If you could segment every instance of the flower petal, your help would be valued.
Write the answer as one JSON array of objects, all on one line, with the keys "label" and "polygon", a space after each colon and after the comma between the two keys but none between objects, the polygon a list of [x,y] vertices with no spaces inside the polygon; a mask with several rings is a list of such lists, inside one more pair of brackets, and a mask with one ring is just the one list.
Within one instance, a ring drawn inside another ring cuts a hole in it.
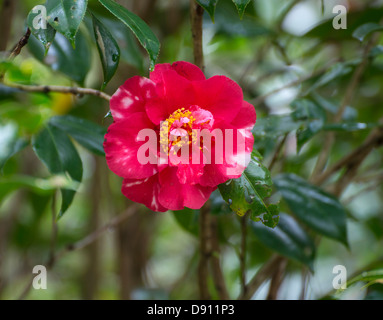
[{"label": "flower petal", "polygon": [[231,123],[234,127],[241,128],[245,128],[251,130],[254,126],[256,122],[256,113],[255,109],[253,105],[245,101],[244,100],[242,106],[237,115]]},{"label": "flower petal", "polygon": [[146,78],[138,76],[133,77],[128,79],[116,92],[112,97],[110,103],[110,107],[111,111],[114,121],[118,121],[123,119],[133,113],[138,112],[144,112],[147,99],[153,98],[156,94],[154,82]]},{"label": "flower petal", "polygon": [[200,185],[196,184],[195,185],[181,184],[178,180],[176,167],[168,167],[168,168],[160,172],[159,176],[160,180],[161,188],[159,194],[159,201],[163,206],[172,210],[181,210],[185,207],[193,209],[200,209],[203,205],[209,198],[210,195],[215,188],[209,187],[204,187]]},{"label": "flower petal", "polygon": [[[249,163],[254,142],[254,138],[250,130],[232,128],[234,127],[230,124],[221,123],[221,129],[223,132],[223,146],[215,145],[212,148],[212,159],[211,164],[206,164],[204,168],[204,172],[200,179],[200,184],[204,186],[215,186],[228,180],[240,177],[248,164]],[[224,159],[216,160],[217,152],[217,148],[223,148],[222,154]],[[227,134],[226,129],[232,129],[232,139]],[[232,148],[228,149],[227,146],[232,144]]]},{"label": "flower petal", "polygon": [[[151,164],[149,163],[142,165],[138,158],[138,151],[141,146],[147,142],[143,141],[138,141],[137,138],[138,133],[143,129],[154,129],[153,123],[149,120],[144,112],[138,112],[140,113],[135,113],[123,120],[116,122],[109,126],[108,132],[105,136],[104,146],[107,164],[112,171],[121,177],[135,179],[147,178],[157,173],[157,164]],[[153,146],[149,151],[152,157],[156,157],[157,153],[157,141],[152,141]]]},{"label": "flower petal", "polygon": [[183,107],[186,108],[195,104],[196,99],[196,95],[192,84],[194,83],[179,75],[176,71],[170,69],[165,72],[163,72],[157,77],[161,76],[161,80],[156,81],[157,98],[153,99],[150,99],[146,105],[146,111],[148,116],[154,124],[158,125],[161,121],[165,121],[174,111]]},{"label": "flower petal", "polygon": [[236,117],[242,107],[243,101],[243,93],[241,87],[235,82],[225,76],[214,76],[204,81],[192,82],[195,89],[197,100],[195,104],[201,108],[209,111],[213,114],[215,121],[225,121],[229,123]]},{"label": "flower petal", "polygon": [[158,196],[160,188],[159,179],[158,180],[159,175],[157,174],[145,179],[137,180],[139,179],[124,179],[123,182],[121,191],[127,198],[133,201],[144,204],[146,206],[150,209],[157,212],[164,212],[168,210],[168,209],[161,205],[158,200]]},{"label": "flower petal", "polygon": [[193,64],[185,61],[176,61],[172,65],[168,63],[162,64],[156,64],[154,71],[150,73],[150,79],[156,83],[161,83],[162,79],[162,74],[168,72],[169,70],[173,70],[177,72],[181,76],[191,81],[198,81],[205,80],[205,77],[203,73],[200,68]]}]

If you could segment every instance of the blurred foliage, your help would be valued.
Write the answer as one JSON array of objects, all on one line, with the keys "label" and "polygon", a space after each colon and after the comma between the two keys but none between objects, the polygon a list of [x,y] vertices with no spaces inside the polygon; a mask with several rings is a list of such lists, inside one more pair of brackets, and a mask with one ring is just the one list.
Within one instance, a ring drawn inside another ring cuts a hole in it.
[{"label": "blurred foliage", "polygon": [[[278,298],[382,299],[383,191],[383,148],[373,148],[339,197],[333,196],[333,187],[347,170],[340,170],[321,186],[314,185],[312,174],[318,157],[326,144],[330,132],[336,136],[327,160],[326,169],[363,144],[370,133],[382,127],[383,77],[382,1],[292,0],[214,0],[197,2],[204,8],[204,51],[207,76],[223,74],[237,81],[243,88],[245,99],[255,105],[258,120],[254,128],[255,147],[251,163],[241,178],[229,181],[212,194],[210,201],[211,216],[216,219],[222,266],[231,298],[236,298],[240,292],[240,270],[242,219],[251,218],[247,226],[247,273],[250,277],[276,253],[289,260]],[[10,84],[80,86],[104,90],[111,96],[126,79],[137,74],[146,76],[154,64],[180,60],[193,61],[192,38],[190,30],[189,1],[160,0],[118,1],[120,5],[111,0],[43,1],[21,0],[7,32],[12,36],[6,47],[10,52],[28,27],[33,31],[27,45],[14,60],[7,59],[9,52],[3,52],[0,64],[0,284],[0,299],[18,298],[26,286],[34,265],[48,263],[52,249],[57,251],[79,241],[126,210],[129,205],[120,192],[121,180],[106,169],[102,144],[104,135],[111,119],[105,116],[109,110],[108,104],[97,97],[50,93],[30,93],[11,88]],[[96,245],[66,253],[49,271],[48,290],[30,290],[27,299],[112,299],[125,298],[124,288],[131,279],[132,287],[125,288],[132,299],[194,299],[198,297],[199,211],[189,209],[158,214],[143,209],[121,226],[114,226],[102,235]],[[348,273],[348,289],[334,293],[332,285],[334,265],[345,265]],[[49,15],[47,30],[33,29],[33,22],[37,15],[32,9],[37,4],[46,4]],[[332,23],[335,14],[331,10],[338,4],[347,5],[347,29],[334,30]],[[354,75],[363,62],[365,67],[339,120],[337,116]],[[257,299],[266,299],[270,281],[253,295]],[[57,239],[53,241],[52,215],[62,217],[57,222]],[[126,261],[131,261],[138,270],[125,275]],[[365,57],[366,48],[370,44],[372,48]]]}]

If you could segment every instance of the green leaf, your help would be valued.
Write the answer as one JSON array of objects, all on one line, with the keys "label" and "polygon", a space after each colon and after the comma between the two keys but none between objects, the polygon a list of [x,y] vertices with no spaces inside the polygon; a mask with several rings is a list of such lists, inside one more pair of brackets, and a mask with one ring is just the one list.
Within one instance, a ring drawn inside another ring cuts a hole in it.
[{"label": "green leaf", "polygon": [[84,17],[86,12],[88,1],[86,0],[47,0],[45,5],[47,9],[47,19],[50,25],[56,30],[65,36],[71,43],[74,48],[75,46],[75,40],[77,32]]},{"label": "green leaf", "polygon": [[225,38],[247,37],[252,39],[256,37],[267,36],[275,36],[274,31],[269,28],[257,17],[245,15],[242,20],[238,19],[237,12],[230,2],[223,1],[216,9],[215,18],[215,28],[217,35],[225,36]]},{"label": "green leaf", "polygon": [[357,282],[367,282],[371,284],[376,283],[376,281],[383,280],[383,269],[379,269],[375,270],[369,271],[364,272],[348,281],[346,286],[350,286]]},{"label": "green leaf", "polygon": [[117,69],[120,59],[120,49],[116,41],[112,35],[106,27],[92,14],[93,23],[93,27],[94,33],[96,39],[98,51],[100,56],[103,69],[104,77],[104,81],[103,88],[111,80],[115,73]]},{"label": "green leaf", "polygon": [[18,152],[27,146],[28,142],[23,138],[19,138],[18,134],[18,130],[17,126],[11,123],[4,125],[0,125],[0,171],[2,171],[4,166],[9,159]]},{"label": "green leaf", "polygon": [[309,30],[303,37],[318,38],[324,41],[329,41],[329,42],[350,40],[353,39],[353,32],[359,27],[367,23],[379,23],[383,14],[383,8],[379,6],[378,7],[372,6],[354,10],[350,10],[347,14],[347,29],[339,29],[334,32],[333,23],[333,18],[330,18],[321,22],[321,23],[316,25],[313,29]]},{"label": "green leaf", "polygon": [[29,176],[17,175],[9,177],[2,177],[0,181],[0,204],[5,197],[12,192],[20,189],[21,188],[27,188],[35,193],[44,195],[47,194],[51,194],[55,190],[59,188],[64,188],[70,190],[76,190],[78,187],[78,183],[72,180],[65,176],[61,175],[57,175],[53,176],[48,179],[42,179]]},{"label": "green leaf", "polygon": [[367,36],[374,32],[383,30],[383,26],[379,24],[371,22],[359,26],[353,33],[352,36],[358,40],[362,42]]},{"label": "green leaf", "polygon": [[[32,138],[32,145],[35,152],[39,158],[47,167],[52,174],[66,174],[77,182],[81,182],[82,176],[82,163],[77,151],[65,132],[64,132],[48,123],[43,130]],[[63,215],[73,200],[75,192],[72,190],[62,189],[62,203],[59,218]]]},{"label": "green leaf", "polygon": [[246,8],[247,6],[250,2],[250,0],[232,0],[234,3],[238,11],[240,18],[242,19]]},{"label": "green leaf", "polygon": [[118,44],[120,51],[121,55],[120,59],[135,67],[141,73],[145,73],[144,62],[144,58],[140,46],[132,32],[126,32],[126,26],[117,19],[110,19],[103,17],[99,17],[99,19],[108,29]]},{"label": "green leaf", "polygon": [[199,232],[199,210],[195,210],[187,208],[185,208],[185,209],[177,211],[173,211],[173,215],[177,223],[185,230],[196,236],[198,236]]},{"label": "green leaf", "polygon": [[87,120],[68,115],[63,116],[57,116],[53,117],[49,120],[49,124],[65,132],[72,137],[79,143],[86,148],[91,151],[98,155],[103,156],[105,155],[103,147],[104,137],[106,133],[106,129],[105,128]]},{"label": "green leaf", "polygon": [[232,211],[229,206],[226,202],[222,197],[222,196],[218,190],[214,190],[216,191],[213,191],[210,197],[210,213],[214,215],[219,215],[230,214],[233,212]]},{"label": "green leaf", "polygon": [[44,57],[44,51],[41,45],[33,38],[31,38],[28,44],[30,50],[35,57],[49,66],[55,71],[59,71],[66,75],[81,85],[83,84],[91,66],[91,51],[87,40],[81,31],[76,35],[76,49],[73,49],[69,41],[61,34],[56,34],[55,40],[54,40],[46,57]]},{"label": "green leaf", "polygon": [[349,122],[345,122],[341,123],[336,123],[326,124],[323,126],[323,130],[330,131],[334,131],[351,132],[369,129],[376,127],[380,125],[379,123],[369,123]]},{"label": "green leaf", "polygon": [[304,144],[316,134],[321,131],[326,121],[326,113],[322,107],[311,101],[307,99],[299,99],[292,102],[291,105],[294,110],[292,114],[293,119],[296,121],[302,120],[306,122],[307,124],[297,130],[297,142],[298,152]]},{"label": "green leaf", "polygon": [[219,185],[219,189],[223,198],[230,206],[233,211],[241,217],[249,211],[251,220],[259,221],[272,228],[276,226],[278,222],[278,216],[279,208],[277,204],[266,204],[264,199],[270,197],[272,181],[268,170],[253,153],[251,159],[250,163],[240,178],[236,179],[232,179],[225,183]]},{"label": "green leaf", "polygon": [[197,3],[203,8],[207,11],[210,16],[211,19],[214,23],[214,19],[215,9],[218,2],[218,0],[196,0]]},{"label": "green leaf", "polygon": [[111,0],[99,0],[100,3],[106,8],[115,16],[125,24],[131,30],[148,53],[150,58],[150,70],[154,69],[154,66],[158,56],[159,55],[160,45],[159,41],[156,36],[145,22],[140,18],[122,6]]},{"label": "green leaf", "polygon": [[323,235],[341,242],[347,246],[346,214],[345,210],[338,200],[333,196],[327,193],[303,179],[293,174],[282,174],[273,179],[278,190],[288,205],[291,211],[303,222],[319,233]]},{"label": "green leaf", "polygon": [[[36,9],[32,9],[29,14],[27,18],[27,24],[33,35],[42,43],[45,48],[45,55],[47,54],[48,50],[54,39],[56,34],[56,30],[49,24],[43,20],[42,19],[43,17],[40,18],[41,12],[40,12]],[[35,26],[37,27],[38,25],[38,30]]]},{"label": "green leaf", "polygon": [[309,266],[310,269],[313,270],[313,265],[316,249],[312,240],[301,226],[289,215],[281,213],[278,225],[274,229],[268,228],[259,223],[253,222],[251,225],[253,231],[256,236],[263,244],[284,256],[301,262]]}]

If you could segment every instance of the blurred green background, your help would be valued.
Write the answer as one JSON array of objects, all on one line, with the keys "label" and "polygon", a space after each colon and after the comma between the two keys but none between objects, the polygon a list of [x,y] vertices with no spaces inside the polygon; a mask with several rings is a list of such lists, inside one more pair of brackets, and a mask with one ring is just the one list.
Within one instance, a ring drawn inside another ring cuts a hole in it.
[{"label": "blurred green background", "polygon": [[[0,180],[0,299],[198,299],[197,273],[199,254],[198,231],[198,212],[153,213],[141,205],[121,223],[111,226],[94,242],[82,249],[72,250],[68,245],[79,241],[127,211],[133,205],[120,193],[121,179],[108,170],[104,157],[96,155],[74,141],[83,165],[83,178],[72,204],[57,224],[57,239],[52,242],[52,203],[57,215],[60,199],[56,190],[66,178],[52,176],[35,155],[29,142],[53,116],[71,115],[95,123],[101,131],[94,133],[100,137],[112,120],[106,116],[109,109],[107,101],[91,96],[75,96],[57,93],[43,94],[20,92],[0,84],[0,160],[5,161]],[[383,45],[380,33],[368,34],[363,42],[356,39],[352,32],[366,23],[378,23],[383,15],[383,1],[339,0],[251,0],[241,20],[232,0],[218,0],[214,24],[208,13],[204,13],[203,42],[206,75],[224,74],[240,84],[248,101],[255,105],[258,120],[254,129],[255,147],[262,155],[266,166],[270,165],[281,140],[284,144],[271,171],[272,178],[281,173],[293,173],[308,180],[330,131],[335,132],[336,138],[328,160],[331,165],[360,146],[371,132],[382,125],[383,109]],[[315,253],[305,260],[289,236],[273,243],[274,235],[264,234],[251,225],[247,225],[247,276],[249,280],[275,253],[288,258],[277,294],[278,299],[319,299],[328,296],[339,299],[383,298],[382,272],[368,287],[363,287],[369,280],[358,281],[343,292],[335,292],[332,285],[334,265],[345,265],[349,278],[383,267],[383,182],[382,149],[376,148],[370,152],[339,197],[347,212],[348,246],[322,235],[294,218],[290,230],[303,233],[312,239]],[[59,32],[46,57],[43,46],[31,35],[28,44],[12,62],[2,61],[1,68],[5,82],[47,85],[81,86],[98,89],[102,88],[103,74],[93,33],[91,17],[88,13],[80,27],[75,51]],[[161,49],[157,64],[182,60],[194,62],[188,0],[123,0],[119,3],[142,18],[159,38]],[[89,9],[108,27],[121,48],[121,60],[116,73],[104,91],[111,95],[127,78],[137,75],[149,76],[149,60],[147,54],[129,30],[95,0],[89,0]],[[235,215],[217,192],[212,195],[212,212],[218,224],[222,266],[230,296],[234,300],[240,293],[241,218]],[[0,46],[4,59],[25,32],[27,16],[33,7],[46,1],[13,0],[12,16],[1,15]],[[368,63],[341,120],[337,123],[332,120],[343,100],[353,74],[362,61],[366,44],[372,37],[376,38],[368,59]],[[53,265],[48,271],[48,290],[28,289],[33,267],[38,264],[48,266],[50,261]],[[340,4],[348,8],[347,30],[335,30],[332,25],[333,7]],[[265,299],[270,296],[271,280],[266,280],[252,298]],[[14,146],[20,145],[20,152],[8,159],[4,159],[9,142]],[[280,211],[292,216],[291,208],[282,198]],[[322,188],[331,192],[331,185],[339,176],[338,172]],[[52,250],[58,252],[68,250],[52,262]],[[210,278],[212,297],[218,298]],[[55,193],[57,201],[51,202]],[[281,199],[277,192],[273,197]],[[311,264],[314,272],[308,271]]]}]

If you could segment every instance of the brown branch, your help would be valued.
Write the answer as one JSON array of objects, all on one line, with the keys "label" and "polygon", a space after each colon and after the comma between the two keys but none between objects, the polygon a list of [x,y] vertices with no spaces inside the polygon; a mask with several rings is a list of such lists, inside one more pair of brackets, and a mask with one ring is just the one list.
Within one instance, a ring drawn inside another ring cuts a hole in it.
[{"label": "brown branch", "polygon": [[275,255],[270,258],[268,262],[264,264],[249,282],[247,285],[247,289],[245,294],[241,293],[239,297],[238,296],[238,300],[248,300],[252,298],[252,297],[259,288],[266,280],[270,278],[273,273],[277,270],[281,262],[284,258],[278,255]]},{"label": "brown branch", "polygon": [[28,43],[30,35],[31,35],[31,29],[30,31],[29,27],[24,35],[15,46],[12,50],[10,54],[8,59],[11,60],[12,60],[17,56],[19,55],[23,47]]},{"label": "brown branch", "polygon": [[285,134],[283,138],[280,143],[279,143],[271,161],[269,167],[268,166],[269,171],[271,171],[276,163],[279,157],[283,147],[287,139],[288,135],[289,134]]},{"label": "brown branch", "polygon": [[213,280],[219,299],[224,300],[229,300],[230,298],[226,285],[223,272],[221,266],[220,260],[221,252],[219,242],[218,228],[217,219],[215,216],[211,216],[210,219],[211,236],[212,254],[211,258],[212,274]]},{"label": "brown branch", "polygon": [[66,94],[81,95],[91,95],[99,97],[108,101],[112,98],[107,94],[101,91],[89,88],[70,87],[62,86],[55,86],[33,85],[25,85],[12,83],[7,83],[6,86],[27,92],[42,93],[47,94],[53,92],[57,92]]},{"label": "brown branch", "polygon": [[201,209],[199,218],[200,222],[199,238],[200,248],[200,258],[198,268],[198,272],[199,294],[201,300],[207,300],[211,299],[211,297],[208,288],[208,281],[209,271],[208,266],[212,251],[211,240],[210,217],[209,215],[210,205],[208,201]]},{"label": "brown branch", "polygon": [[284,257],[282,261],[281,259],[275,271],[272,275],[271,277],[271,281],[269,291],[267,296],[267,300],[277,300],[280,287],[283,281],[284,276],[288,260]]},{"label": "brown branch", "polygon": [[55,192],[52,197],[51,213],[52,215],[52,230],[50,248],[50,255],[49,260],[47,264],[48,268],[50,268],[50,265],[54,262],[55,256],[55,252],[57,239],[58,229],[56,213],[56,192]]},{"label": "brown branch", "polygon": [[5,51],[7,48],[8,41],[11,33],[12,22],[14,10],[16,6],[16,0],[4,0],[2,6],[0,14],[0,35],[1,33],[0,42],[0,51]]},{"label": "brown branch", "polygon": [[193,45],[194,63],[204,72],[204,67],[203,44],[203,15],[204,9],[194,0],[190,0],[191,27],[192,31]]},{"label": "brown branch", "polygon": [[247,214],[240,218],[241,234],[241,238],[240,259],[240,267],[241,289],[241,293],[242,295],[246,295],[247,288],[246,279],[246,263],[247,241],[247,220],[248,216]]}]

